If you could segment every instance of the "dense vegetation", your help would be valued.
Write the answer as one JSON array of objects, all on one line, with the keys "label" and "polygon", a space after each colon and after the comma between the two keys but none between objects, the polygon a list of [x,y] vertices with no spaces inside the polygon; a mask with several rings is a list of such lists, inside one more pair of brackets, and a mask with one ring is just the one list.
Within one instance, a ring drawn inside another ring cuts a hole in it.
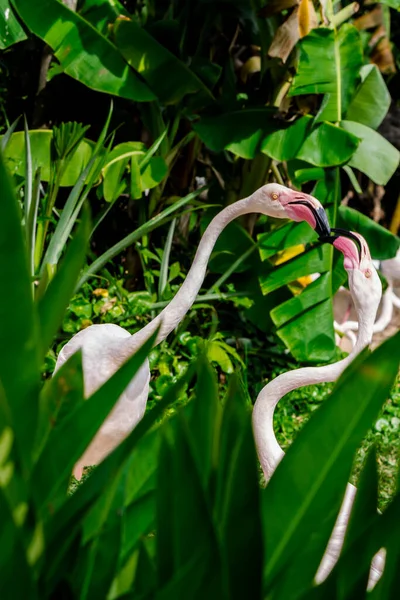
[{"label": "dense vegetation", "polygon": [[[153,350],[150,341],[88,401],[84,403],[80,354],[51,379],[58,351],[72,335],[93,323],[115,323],[133,332],[140,330],[174,295],[186,276],[205,226],[220,209],[274,180],[313,194],[326,207],[332,224],[360,232],[368,241],[374,259],[392,258],[399,247],[400,204],[398,200],[399,132],[399,1],[391,0],[378,4],[303,0],[246,1],[168,0],[0,0],[0,115],[2,158],[0,169],[0,269],[3,292],[0,302],[1,361],[0,366],[0,589],[2,598],[159,598],[200,597],[237,598],[364,597],[370,559],[383,545],[388,549],[387,570],[374,595],[384,598],[395,597],[400,527],[396,482],[400,411],[400,389],[394,383],[398,369],[397,336],[347,371],[335,388],[330,383],[297,390],[280,402],[275,419],[279,442],[290,451],[265,490],[261,490],[250,425],[250,407],[267,380],[304,364],[316,365],[340,359],[333,328],[332,297],[347,280],[342,258],[328,245],[322,246],[308,224],[283,223],[253,214],[229,225],[217,242],[201,294],[174,334]],[[72,467],[134,373],[148,354],[152,376],[146,417],[125,442],[77,488],[69,482]],[[324,585],[311,587],[352,471],[366,501],[355,504],[352,524],[340,562]],[[328,430],[334,445],[326,445]]]}]

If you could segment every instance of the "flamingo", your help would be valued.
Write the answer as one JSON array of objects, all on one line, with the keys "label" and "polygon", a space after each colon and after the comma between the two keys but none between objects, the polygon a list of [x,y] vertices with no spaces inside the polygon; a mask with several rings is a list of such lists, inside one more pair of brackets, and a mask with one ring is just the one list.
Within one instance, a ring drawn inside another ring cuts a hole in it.
[{"label": "flamingo", "polygon": [[[373,333],[379,333],[384,331],[388,326],[392,319],[394,307],[400,308],[400,299],[396,294],[394,288],[400,281],[400,248],[395,257],[381,261],[373,261],[375,266],[380,269],[388,282],[388,286],[382,298],[380,314],[373,327]],[[347,320],[352,307],[351,295],[350,293],[349,304],[349,309],[348,313],[341,324],[335,322],[335,331],[344,335],[349,339],[352,346],[354,346],[356,341],[356,337],[353,332],[358,330],[358,322],[353,320]],[[349,292],[344,288],[338,291],[344,297],[349,295]]]},{"label": "flamingo", "polygon": [[[359,353],[371,343],[376,315],[382,294],[381,282],[372,261],[367,243],[361,235],[356,233],[332,229],[344,234],[332,237],[334,246],[344,254],[344,266],[348,274],[349,288],[355,307],[359,324],[357,341],[351,353],[345,358],[333,364],[319,367],[305,367],[280,375],[266,385],[258,395],[253,409],[252,422],[256,448],[261,466],[267,481],[270,479],[284,454],[274,434],[273,421],[274,411],[277,404],[284,395],[300,387],[318,383],[335,381]],[[356,492],[356,487],[348,482],[342,505],[324,556],[315,577],[317,583],[322,582],[329,574],[339,557]],[[372,589],[382,573],[384,561],[383,551],[379,551],[373,560],[369,578],[368,589]]]},{"label": "flamingo", "polygon": [[[191,267],[183,284],[175,296],[164,310],[140,331],[132,335],[126,330],[114,324],[99,324],[93,325],[77,333],[61,350],[55,368],[55,373],[67,359],[81,348],[82,354],[85,398],[91,396],[149,337],[160,325],[155,344],[160,344],[181,321],[194,302],[205,277],[207,265],[214,246],[222,230],[234,219],[247,213],[259,213],[278,218],[287,218],[297,221],[307,221],[322,237],[330,234],[329,224],[324,209],[318,200],[307,194],[293,190],[279,184],[271,183],[261,187],[251,195],[228,206],[215,216],[202,237]],[[104,422],[94,438],[74,467],[73,473],[77,480],[81,478],[84,466],[99,464],[130,433],[143,416],[148,396],[150,375],[149,364],[146,360],[131,381]]]}]

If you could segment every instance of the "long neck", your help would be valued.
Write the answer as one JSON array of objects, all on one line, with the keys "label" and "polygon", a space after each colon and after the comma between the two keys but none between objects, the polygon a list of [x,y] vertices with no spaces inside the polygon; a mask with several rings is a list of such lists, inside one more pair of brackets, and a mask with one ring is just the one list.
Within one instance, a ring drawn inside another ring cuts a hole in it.
[{"label": "long neck", "polygon": [[129,356],[141,346],[160,325],[160,329],[156,338],[155,345],[163,341],[185,316],[195,300],[197,296],[205,277],[208,262],[216,242],[221,232],[231,221],[240,216],[254,211],[254,206],[252,209],[251,197],[237,201],[227,207],[215,216],[207,228],[199,244],[194,260],[185,280],[178,292],[165,309],[146,326],[125,341],[124,354]]},{"label": "long neck", "polygon": [[359,331],[357,341],[351,353],[345,358],[333,364],[320,367],[308,367],[302,368],[282,374],[266,385],[259,394],[253,409],[252,420],[255,442],[261,466],[268,482],[284,454],[275,436],[273,424],[274,410],[280,399],[288,393],[303,386],[326,382],[334,382],[358,354],[371,343],[376,311],[368,314],[357,314],[359,321]]}]

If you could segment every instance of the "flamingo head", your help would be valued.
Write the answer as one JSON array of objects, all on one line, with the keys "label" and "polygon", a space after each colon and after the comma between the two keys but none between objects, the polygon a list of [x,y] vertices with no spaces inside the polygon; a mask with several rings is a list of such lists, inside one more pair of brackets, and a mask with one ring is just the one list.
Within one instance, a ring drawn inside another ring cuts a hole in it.
[{"label": "flamingo head", "polygon": [[382,295],[382,287],[380,279],[373,263],[368,245],[364,237],[358,233],[345,230],[332,228],[332,235],[330,239],[324,240],[331,242],[344,256],[344,267],[348,274],[348,278],[349,288],[357,311],[365,314],[368,313],[374,314],[374,320]]},{"label": "flamingo head", "polygon": [[322,205],[317,199],[310,195],[291,189],[279,184],[271,183],[263,186],[253,194],[252,198],[257,202],[257,211],[278,218],[288,218],[294,221],[306,221],[317,232],[320,237],[325,237],[330,235],[330,225],[325,211]]}]

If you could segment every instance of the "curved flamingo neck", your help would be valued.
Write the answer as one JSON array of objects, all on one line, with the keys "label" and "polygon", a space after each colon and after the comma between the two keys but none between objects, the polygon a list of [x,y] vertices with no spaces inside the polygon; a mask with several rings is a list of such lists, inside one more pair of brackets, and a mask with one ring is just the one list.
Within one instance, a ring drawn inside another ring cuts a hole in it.
[{"label": "curved flamingo neck", "polygon": [[241,215],[257,211],[257,207],[253,205],[251,196],[240,200],[226,207],[213,218],[202,237],[193,262],[184,282],[175,296],[163,311],[141,330],[133,335],[124,342],[124,360],[138,349],[151,335],[160,325],[155,345],[164,340],[175,328],[186,314],[194,302],[205,278],[208,262],[216,242],[220,234],[229,223]]},{"label": "curved flamingo neck", "polygon": [[305,367],[279,375],[262,389],[257,398],[253,409],[252,420],[255,442],[260,463],[267,481],[270,479],[277,466],[284,455],[284,453],[277,440],[274,431],[273,422],[274,410],[280,399],[288,393],[303,386],[327,382],[334,382],[359,353],[371,343],[373,332],[373,327],[376,315],[376,310],[358,311],[357,316],[359,320],[359,331],[356,343],[351,353],[345,358],[335,363],[319,367]]}]

